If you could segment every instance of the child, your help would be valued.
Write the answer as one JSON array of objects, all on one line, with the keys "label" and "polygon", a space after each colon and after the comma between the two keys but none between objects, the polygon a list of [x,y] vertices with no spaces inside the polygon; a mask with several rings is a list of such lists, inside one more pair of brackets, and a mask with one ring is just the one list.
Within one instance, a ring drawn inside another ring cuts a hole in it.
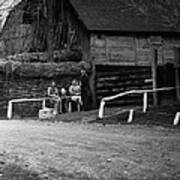
[{"label": "child", "polygon": [[61,88],[61,94],[62,108],[62,112],[64,113],[68,111],[68,99],[67,92],[65,88]]},{"label": "child", "polygon": [[69,88],[69,93],[71,97],[71,100],[81,105],[82,105],[81,94],[81,88],[77,80],[73,80],[71,86]]}]

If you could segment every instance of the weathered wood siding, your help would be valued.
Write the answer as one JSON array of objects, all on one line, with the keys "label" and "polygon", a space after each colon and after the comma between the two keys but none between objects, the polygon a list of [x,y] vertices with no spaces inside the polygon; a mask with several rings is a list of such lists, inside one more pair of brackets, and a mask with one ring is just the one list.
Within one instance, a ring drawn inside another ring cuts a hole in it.
[{"label": "weathered wood siding", "polygon": [[[91,38],[91,55],[96,65],[96,95],[98,104],[103,97],[114,95],[124,91],[142,89],[152,89],[152,82],[146,80],[152,79],[151,70],[151,63],[154,56],[154,48],[157,48],[158,54],[158,87],[169,86],[174,86],[174,84],[170,84],[167,82],[174,82],[174,78],[169,79],[170,75],[166,72],[170,72],[166,67],[166,65],[171,64],[175,64],[177,56],[177,52],[175,48],[180,47],[180,39],[176,38],[164,38],[161,46],[156,47],[152,47],[151,43],[149,38],[142,37],[118,36],[100,36],[93,35]],[[111,105],[140,105],[142,102],[142,95],[131,95],[129,96],[123,97],[109,103]],[[174,99],[174,92],[170,93],[168,92],[167,94],[163,93],[159,93],[158,97],[161,102],[165,99]],[[152,102],[152,98],[149,98],[150,102]],[[172,69],[171,74],[174,74]],[[165,98],[164,94],[167,96]]]},{"label": "weathered wood siding", "polygon": [[[96,68],[97,73],[96,74],[96,92],[97,102],[99,103],[103,96],[104,97],[105,97],[117,94],[123,92],[136,89],[148,89],[152,88],[152,83],[145,80],[152,78],[151,77],[151,68],[149,67],[129,66],[115,66],[97,65]],[[108,104],[115,105],[119,104],[124,105],[128,105],[133,104],[140,105],[142,102],[142,95],[136,94],[137,95],[134,94],[129,96],[118,98],[120,99],[115,100]]]},{"label": "weathered wood siding", "polygon": [[[91,57],[92,58],[94,59],[95,63],[101,64],[105,64],[112,63],[122,65],[128,65],[147,66],[151,65],[151,61],[153,57],[152,48],[149,38],[151,36],[147,37],[125,36],[112,36],[98,35],[93,34],[91,37],[90,51]],[[176,47],[180,47],[180,38],[172,38],[168,37],[170,38],[165,38],[163,39],[163,43],[161,47],[158,47],[158,64],[160,65],[168,63],[175,63],[175,52],[174,48]]]}]

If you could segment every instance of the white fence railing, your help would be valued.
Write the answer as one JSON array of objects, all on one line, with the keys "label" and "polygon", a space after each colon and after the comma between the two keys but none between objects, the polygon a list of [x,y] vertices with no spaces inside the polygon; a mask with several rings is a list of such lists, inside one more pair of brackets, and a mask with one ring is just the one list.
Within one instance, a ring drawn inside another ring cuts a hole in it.
[{"label": "white fence railing", "polygon": [[[110,101],[114,100],[118,98],[132,94],[143,94],[143,112],[145,113],[147,111],[148,105],[148,93],[152,93],[162,91],[169,91],[177,89],[178,88],[172,87],[163,87],[161,88],[152,89],[142,90],[134,90],[128,91],[121,93],[118,94],[113,96],[107,97],[102,98],[100,105],[98,116],[99,119],[102,119],[104,116],[104,111],[106,103]],[[132,115],[132,110],[131,113]]]},{"label": "white fence railing", "polygon": [[[31,98],[15,99],[11,100],[8,102],[7,113],[7,117],[8,119],[12,119],[13,113],[13,105],[16,103],[33,102],[42,102],[42,109],[45,109],[46,107],[46,100],[56,101],[55,99],[53,100],[54,99],[47,97],[43,97],[45,98]],[[71,99],[72,101],[69,101],[68,106],[68,112],[72,112],[72,104],[73,99]],[[62,114],[62,102],[61,100],[59,101],[60,107],[60,111]],[[81,104],[77,103],[77,109],[79,113],[80,111],[80,105]]]},{"label": "white fence railing", "polygon": [[12,118],[13,110],[13,104],[15,103],[30,102],[42,102],[42,108],[46,107],[45,106],[46,100],[46,98],[33,98],[29,99],[28,98],[24,99],[18,99],[10,100],[8,103],[7,114],[7,118],[10,119]]}]

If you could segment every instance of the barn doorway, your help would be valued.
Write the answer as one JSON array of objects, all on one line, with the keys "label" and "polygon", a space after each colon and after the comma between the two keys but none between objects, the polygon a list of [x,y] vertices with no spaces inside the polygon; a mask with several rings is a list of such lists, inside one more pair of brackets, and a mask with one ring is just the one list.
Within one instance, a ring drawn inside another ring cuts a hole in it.
[{"label": "barn doorway", "polygon": [[157,69],[157,83],[158,87],[175,87],[175,69],[173,64],[167,63],[169,64],[162,65],[164,66],[159,66]]},{"label": "barn doorway", "polygon": [[[158,87],[175,87],[175,69],[173,64],[167,64],[163,66],[159,66],[157,69],[157,83]],[[158,104],[162,104],[173,103],[176,99],[176,91],[174,90],[170,91],[168,91],[160,92],[158,94]]]}]

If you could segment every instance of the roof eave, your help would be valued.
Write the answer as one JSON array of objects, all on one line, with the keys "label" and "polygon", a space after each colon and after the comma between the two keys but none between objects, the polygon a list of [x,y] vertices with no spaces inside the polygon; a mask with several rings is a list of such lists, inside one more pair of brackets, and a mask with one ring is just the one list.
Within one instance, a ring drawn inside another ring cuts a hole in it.
[{"label": "roof eave", "polygon": [[177,30],[160,30],[162,29],[158,30],[142,30],[138,29],[140,30],[135,29],[137,30],[130,29],[132,30],[126,29],[114,29],[98,28],[88,28],[88,26],[86,26],[88,31],[91,32],[105,32],[110,33],[108,32],[113,32],[122,33],[120,32],[125,33],[174,33],[178,34],[176,33],[180,34],[180,29],[179,31]]}]

